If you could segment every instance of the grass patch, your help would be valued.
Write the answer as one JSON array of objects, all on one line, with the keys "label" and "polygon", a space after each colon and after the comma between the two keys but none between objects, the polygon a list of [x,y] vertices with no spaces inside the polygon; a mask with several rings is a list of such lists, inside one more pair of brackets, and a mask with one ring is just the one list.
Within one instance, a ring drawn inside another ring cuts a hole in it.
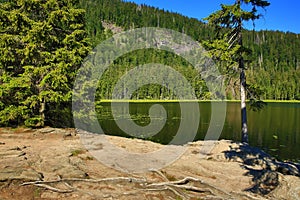
[{"label": "grass patch", "polygon": [[77,149],[72,151],[71,152],[71,156],[79,156],[77,155],[81,154],[85,153],[85,150],[80,149]]},{"label": "grass patch", "polygon": [[40,198],[41,196],[41,191],[42,189],[38,187],[37,186],[34,190],[33,194],[34,198]]},{"label": "grass patch", "polygon": [[87,155],[86,160],[94,160],[94,157],[88,156]]}]

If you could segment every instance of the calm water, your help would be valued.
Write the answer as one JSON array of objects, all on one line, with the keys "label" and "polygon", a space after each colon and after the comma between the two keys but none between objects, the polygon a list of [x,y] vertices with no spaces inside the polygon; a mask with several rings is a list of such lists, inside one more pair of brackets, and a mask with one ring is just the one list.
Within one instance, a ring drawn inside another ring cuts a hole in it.
[{"label": "calm water", "polygon": [[[257,146],[262,148],[271,154],[281,159],[287,159],[300,160],[300,103],[268,103],[264,109],[258,112],[248,110],[249,141],[252,146]],[[182,117],[179,103],[160,103],[164,108],[168,118],[159,117],[162,113],[156,113],[153,123],[166,120],[165,124],[161,130],[155,135],[148,138],[154,141],[167,144],[174,138],[179,128]],[[129,117],[125,115],[124,103],[119,103],[115,104],[117,114],[113,118],[110,103],[101,103],[101,109],[98,110],[98,116],[101,126],[106,134],[125,136],[129,136],[116,125],[116,120],[122,120]],[[236,141],[240,141],[240,103],[229,102],[227,105],[226,117],[220,139],[228,139]],[[129,103],[130,118],[139,126],[145,126],[150,123],[149,110],[154,103]],[[211,103],[204,103],[199,103],[200,117],[198,130],[194,140],[203,140],[206,134],[211,121]],[[188,115],[184,115],[192,124],[197,115],[191,111]],[[188,128],[185,128],[187,133],[188,135]]]}]

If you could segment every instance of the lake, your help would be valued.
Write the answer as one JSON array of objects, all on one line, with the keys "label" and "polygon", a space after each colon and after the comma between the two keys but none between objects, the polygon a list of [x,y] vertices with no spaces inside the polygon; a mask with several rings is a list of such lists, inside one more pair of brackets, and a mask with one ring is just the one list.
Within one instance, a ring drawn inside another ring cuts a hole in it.
[{"label": "lake", "polygon": [[[250,145],[260,147],[272,155],[282,160],[300,160],[300,103],[279,103],[269,103],[260,111],[253,111],[248,109],[248,121],[249,141]],[[193,110],[181,117],[182,110],[179,103],[169,102],[160,103],[148,102],[133,102],[129,103],[129,108],[130,117],[127,113],[126,103],[114,103],[114,118],[112,114],[111,103],[107,102],[101,102],[100,107],[97,111],[100,124],[105,134],[129,137],[128,130],[124,131],[119,128],[117,123],[125,119],[134,121],[136,126],[145,127],[151,123],[157,123],[159,127],[163,122],[164,126],[156,132],[147,136],[141,135],[141,137],[164,144],[168,144],[175,136],[179,129],[181,121],[185,119],[194,125],[198,115]],[[227,102],[226,107],[226,113],[225,122],[219,139],[226,139],[236,141],[240,141],[240,103],[234,102]],[[197,124],[198,126],[194,140],[203,140],[210,125],[212,105],[210,102],[198,102],[200,118]],[[149,115],[149,108],[155,104],[162,105],[165,111],[157,111],[151,121]],[[186,134],[189,134],[189,127],[185,127]],[[188,101],[183,105],[188,106]]]}]

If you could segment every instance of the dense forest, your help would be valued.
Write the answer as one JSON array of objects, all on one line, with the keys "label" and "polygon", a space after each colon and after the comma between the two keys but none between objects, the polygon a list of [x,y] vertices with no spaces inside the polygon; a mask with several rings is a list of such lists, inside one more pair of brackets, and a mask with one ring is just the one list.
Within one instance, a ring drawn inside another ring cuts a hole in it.
[{"label": "dense forest", "polygon": [[0,125],[5,126],[16,126],[21,125],[41,127],[47,125],[72,127],[73,122],[71,108],[73,83],[77,72],[84,59],[91,50],[85,29],[84,21],[85,19],[85,10],[79,9],[76,2],[65,0],[44,0],[40,1],[24,0],[2,0],[0,4],[0,104]]},{"label": "dense forest", "polygon": [[[198,20],[145,5],[139,5],[119,0],[0,0],[0,125],[11,125],[42,126],[46,125],[59,126],[72,126],[72,90],[77,71],[88,54],[97,45],[117,32],[142,27],[158,27],[171,29],[188,35],[201,43],[214,37],[215,33],[213,28]],[[247,74],[249,86],[248,97],[255,96],[263,99],[286,100],[300,100],[300,85],[298,81],[300,77],[300,35],[288,32],[272,31],[252,31],[244,30],[244,42],[250,51],[247,60]],[[211,95],[199,74],[186,60],[170,52],[154,49],[145,49],[129,53],[117,59],[105,72],[99,81],[96,95],[97,99],[110,99],[114,85],[127,72],[134,67],[148,63],[161,63],[172,67],[185,76],[195,89],[195,93],[198,99],[209,99]],[[165,88],[159,85],[146,85],[133,94],[132,99],[174,99],[178,98],[172,92],[172,88]],[[238,77],[232,76],[227,83],[227,99],[239,99]]]},{"label": "dense forest", "polygon": [[[249,97],[254,96],[263,99],[286,100],[300,100],[300,85],[298,81],[300,77],[300,35],[289,32],[271,31],[252,31],[244,30],[244,44],[251,52],[248,56],[247,69],[249,89],[248,93]],[[176,13],[173,13],[145,5],[139,5],[129,2],[124,2],[120,0],[81,0],[80,6],[86,10],[86,29],[93,46],[97,45],[102,40],[113,34],[111,30],[103,26],[103,22],[111,23],[125,30],[142,27],[160,27],[175,30],[186,34],[190,36],[201,43],[212,38],[215,34],[213,28],[206,25],[205,23],[193,18],[189,18]],[[239,99],[238,81],[238,77],[229,79],[227,91],[227,99]],[[131,55],[127,60],[135,60],[130,64],[137,65],[142,64],[145,62],[153,61],[153,53],[144,55],[145,51],[138,54]],[[172,63],[166,62],[165,57],[157,55],[155,60],[178,68],[183,67],[181,60],[175,61],[171,57]],[[188,79],[196,81],[192,85],[200,85],[205,88],[202,91],[208,93],[200,79],[195,76]],[[157,88],[155,94],[150,93],[145,96],[152,98],[163,97],[160,93],[161,89]],[[120,68],[124,71],[128,70],[128,62],[122,64]],[[196,96],[199,98],[209,97],[209,94]],[[110,95],[99,95],[103,98],[108,98]],[[114,80],[106,80],[103,82],[114,82]],[[109,90],[103,93],[109,94]],[[145,95],[140,95],[143,99]],[[173,98],[171,95],[167,98]],[[142,92],[146,93],[151,90]]]}]

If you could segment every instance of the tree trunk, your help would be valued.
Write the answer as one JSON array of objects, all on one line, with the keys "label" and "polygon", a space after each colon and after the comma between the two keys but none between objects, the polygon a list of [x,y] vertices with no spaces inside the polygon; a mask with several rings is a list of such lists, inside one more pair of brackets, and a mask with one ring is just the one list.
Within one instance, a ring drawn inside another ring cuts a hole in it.
[{"label": "tree trunk", "polygon": [[45,123],[45,109],[46,103],[44,97],[40,103],[40,106],[39,113],[41,120],[41,124],[40,122],[39,126],[43,127]]},{"label": "tree trunk", "polygon": [[247,120],[246,103],[246,79],[245,72],[243,68],[240,68],[240,83],[241,107],[241,125],[242,131],[241,129],[242,137],[242,142],[247,143],[248,143],[248,135]]}]

